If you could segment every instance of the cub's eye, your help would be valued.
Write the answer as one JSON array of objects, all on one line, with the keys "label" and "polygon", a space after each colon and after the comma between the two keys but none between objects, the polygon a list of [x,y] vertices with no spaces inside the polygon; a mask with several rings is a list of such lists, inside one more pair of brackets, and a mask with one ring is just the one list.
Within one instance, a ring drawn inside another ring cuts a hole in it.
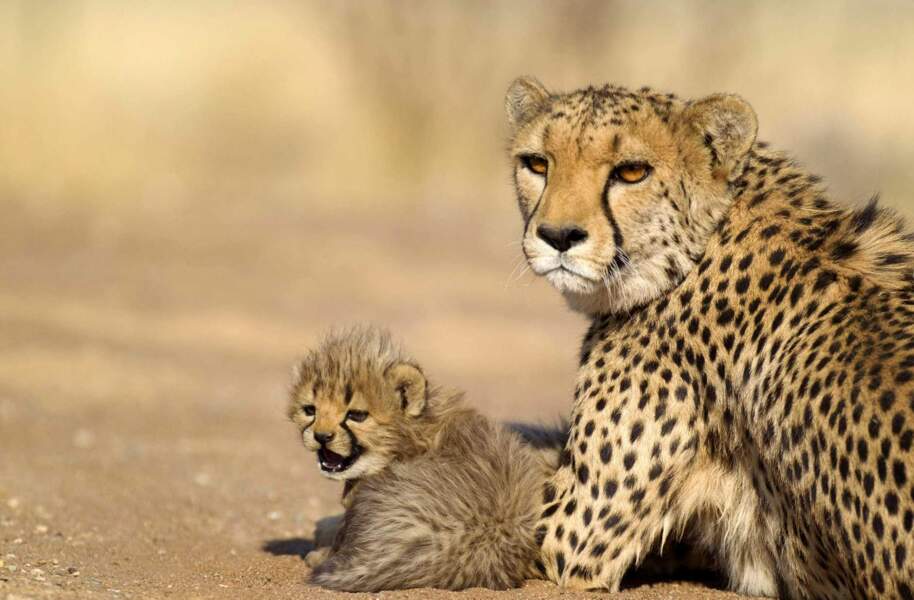
[{"label": "cub's eye", "polygon": [[303,413],[307,416],[314,416],[316,412],[315,406],[311,405],[306,405],[302,407],[302,409]]},{"label": "cub's eye", "polygon": [[548,162],[544,157],[536,155],[525,155],[520,157],[522,165],[528,170],[538,175],[546,175],[548,168]]},{"label": "cub's eye", "polygon": [[646,163],[628,163],[617,166],[612,173],[614,178],[625,183],[632,184],[638,183],[644,180],[651,172],[652,168]]},{"label": "cub's eye", "polygon": [[351,410],[346,413],[346,419],[355,422],[362,422],[366,420],[368,416],[368,412],[364,411],[359,411]]}]

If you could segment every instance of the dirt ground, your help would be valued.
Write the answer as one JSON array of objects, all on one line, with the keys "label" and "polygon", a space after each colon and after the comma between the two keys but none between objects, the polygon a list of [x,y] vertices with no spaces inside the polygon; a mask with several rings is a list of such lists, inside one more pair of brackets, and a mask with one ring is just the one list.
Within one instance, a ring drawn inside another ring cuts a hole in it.
[{"label": "dirt ground", "polygon": [[[260,207],[255,202],[227,200],[198,207],[131,207],[130,211],[48,208],[3,204],[0,232],[0,598],[330,598],[336,595],[306,585],[302,555],[309,549],[315,521],[337,512],[338,484],[323,479],[284,418],[285,388],[292,362],[328,325],[366,320],[386,324],[401,337],[437,382],[467,389],[472,402],[496,419],[552,420],[567,408],[582,323],[545,284],[519,274],[516,219],[508,207],[494,220],[471,210],[417,208],[392,218],[377,211],[327,211],[303,205]],[[425,590],[379,594],[385,598],[581,597],[540,581],[518,590],[499,593],[476,589],[457,594]],[[690,584],[669,583],[636,587],[617,596],[632,599],[721,599],[735,596]]]}]

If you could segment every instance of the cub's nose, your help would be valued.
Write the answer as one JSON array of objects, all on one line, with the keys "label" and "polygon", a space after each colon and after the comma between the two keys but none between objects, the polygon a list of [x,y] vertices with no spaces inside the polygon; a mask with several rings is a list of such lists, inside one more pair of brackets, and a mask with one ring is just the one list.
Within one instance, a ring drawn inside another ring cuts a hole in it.
[{"label": "cub's nose", "polygon": [[320,432],[314,434],[314,437],[317,442],[324,445],[330,442],[334,437],[334,433],[328,433]]},{"label": "cub's nose", "polygon": [[575,226],[563,227],[555,227],[542,224],[537,227],[537,236],[559,252],[563,252],[580,243],[587,239],[588,235],[585,230]]}]

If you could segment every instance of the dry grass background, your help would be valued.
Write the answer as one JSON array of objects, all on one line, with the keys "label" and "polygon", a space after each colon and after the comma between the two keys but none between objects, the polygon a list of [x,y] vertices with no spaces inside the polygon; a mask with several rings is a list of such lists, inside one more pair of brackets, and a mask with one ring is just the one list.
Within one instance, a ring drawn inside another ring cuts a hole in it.
[{"label": "dry grass background", "polygon": [[[8,0],[0,4],[0,512],[0,592],[88,595],[227,595],[258,586],[295,597],[303,571],[297,558],[264,555],[263,541],[306,539],[316,518],[334,511],[336,487],[319,479],[281,416],[288,365],[329,324],[368,319],[392,326],[439,381],[468,389],[472,400],[494,417],[550,418],[567,407],[577,340],[585,327],[544,283],[523,275],[517,238],[519,226],[503,154],[502,95],[511,77],[528,72],[559,90],[604,81],[671,90],[688,97],[729,90],[744,95],[758,110],[763,138],[791,151],[828,180],[836,197],[855,203],[880,190],[885,202],[914,215],[914,5],[908,0],[864,2],[633,2],[460,1],[150,2]],[[82,576],[56,573],[69,562]]]}]

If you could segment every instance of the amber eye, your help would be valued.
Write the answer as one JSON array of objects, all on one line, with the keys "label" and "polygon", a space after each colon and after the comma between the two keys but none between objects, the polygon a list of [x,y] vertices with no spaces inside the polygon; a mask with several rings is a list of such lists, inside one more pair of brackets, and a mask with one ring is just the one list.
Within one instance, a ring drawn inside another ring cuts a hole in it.
[{"label": "amber eye", "polygon": [[535,155],[526,155],[519,157],[524,167],[535,174],[540,175],[546,175],[548,168],[548,161],[543,157]]},{"label": "amber eye", "polygon": [[306,405],[302,407],[302,409],[303,413],[307,416],[314,416],[316,411],[314,406],[312,405]]},{"label": "amber eye", "polygon": [[651,167],[645,163],[628,163],[617,166],[613,173],[614,178],[623,182],[630,184],[638,183],[644,180],[651,172]]},{"label": "amber eye", "polygon": [[362,422],[366,420],[369,414],[365,411],[361,411],[349,410],[346,415],[346,419],[356,422]]}]

